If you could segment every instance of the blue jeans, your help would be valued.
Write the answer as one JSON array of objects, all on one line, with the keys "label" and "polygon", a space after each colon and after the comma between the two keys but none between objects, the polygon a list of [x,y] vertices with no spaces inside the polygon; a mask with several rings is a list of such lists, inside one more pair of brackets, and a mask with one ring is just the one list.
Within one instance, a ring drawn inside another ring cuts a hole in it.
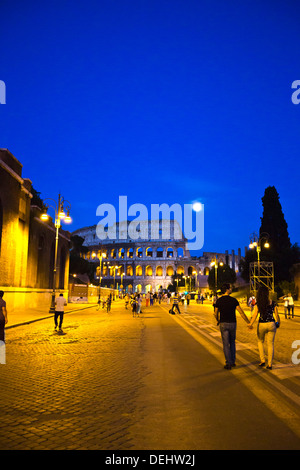
[{"label": "blue jeans", "polygon": [[220,325],[220,329],[223,345],[223,349],[225,357],[226,365],[231,365],[235,364],[236,356],[236,347],[235,343],[236,337],[236,323],[232,322],[221,322]]}]

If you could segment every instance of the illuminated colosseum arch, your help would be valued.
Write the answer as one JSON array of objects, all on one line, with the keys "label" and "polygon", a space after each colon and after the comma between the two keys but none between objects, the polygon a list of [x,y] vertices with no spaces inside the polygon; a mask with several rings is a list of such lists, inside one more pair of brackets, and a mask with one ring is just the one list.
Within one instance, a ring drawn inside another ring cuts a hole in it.
[{"label": "illuminated colosseum arch", "polygon": [[133,254],[134,252],[133,248],[128,248],[127,253],[127,258],[133,258]]},{"label": "illuminated colosseum arch", "polygon": [[126,275],[129,276],[133,276],[133,267],[130,265],[128,265],[126,271]]},{"label": "illuminated colosseum arch", "polygon": [[164,251],[162,247],[158,247],[156,251],[156,257],[159,258],[163,258],[163,251]]},{"label": "illuminated colosseum arch", "polygon": [[146,257],[153,257],[153,251],[152,247],[147,247],[146,250]]},{"label": "illuminated colosseum arch", "polygon": [[172,276],[174,274],[174,270],[172,266],[167,266],[166,271],[166,275],[168,276]]},{"label": "illuminated colosseum arch", "polygon": [[136,265],[136,276],[141,276],[143,275],[142,270],[142,266],[138,265],[137,267]]},{"label": "illuminated colosseum arch", "polygon": [[141,247],[138,247],[136,250],[136,257],[141,258],[143,255],[143,251]]},{"label": "illuminated colosseum arch", "polygon": [[189,266],[188,269],[188,274],[189,276],[193,276],[194,275],[193,272],[197,271],[195,267],[193,266]]},{"label": "illuminated colosseum arch", "polygon": [[156,269],[156,276],[163,276],[163,270],[162,266],[157,266]]},{"label": "illuminated colosseum arch", "polygon": [[177,257],[183,257],[184,255],[184,251],[182,247],[179,247],[177,250]]},{"label": "illuminated colosseum arch", "polygon": [[152,266],[148,265],[147,267],[146,265],[145,274],[147,276],[151,276],[153,275],[153,271]]},{"label": "illuminated colosseum arch", "polygon": [[168,247],[166,253],[166,254],[168,258],[172,258],[174,255],[174,251],[172,247]]},{"label": "illuminated colosseum arch", "polygon": [[184,275],[184,267],[182,266],[178,266],[177,270],[177,274],[180,275]]}]

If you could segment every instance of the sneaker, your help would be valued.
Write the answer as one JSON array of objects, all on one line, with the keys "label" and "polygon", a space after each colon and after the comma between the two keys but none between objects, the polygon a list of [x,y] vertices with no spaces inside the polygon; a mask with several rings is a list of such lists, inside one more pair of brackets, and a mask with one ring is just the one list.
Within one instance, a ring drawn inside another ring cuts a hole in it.
[{"label": "sneaker", "polygon": [[271,370],[272,370],[272,366],[269,366],[269,364],[266,368],[266,369]]},{"label": "sneaker", "polygon": [[231,370],[231,365],[227,364],[224,366],[224,369]]},{"label": "sneaker", "polygon": [[265,362],[261,362],[259,365],[259,367],[264,367],[265,366]]}]

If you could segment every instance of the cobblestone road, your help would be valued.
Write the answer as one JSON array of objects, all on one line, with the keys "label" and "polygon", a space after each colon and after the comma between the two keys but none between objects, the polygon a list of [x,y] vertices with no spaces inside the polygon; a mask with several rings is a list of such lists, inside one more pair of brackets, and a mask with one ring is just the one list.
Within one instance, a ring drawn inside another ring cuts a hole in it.
[{"label": "cobblestone road", "polygon": [[116,314],[97,313],[95,309],[65,316],[63,336],[54,332],[52,321],[46,320],[6,331],[6,365],[1,365],[1,404],[0,449],[83,449],[132,448],[127,432],[135,405],[135,398],[143,376],[148,372],[143,365],[141,353],[143,330],[143,320],[131,321],[130,314],[124,312],[116,318]]},{"label": "cobblestone road", "polygon": [[[205,323],[210,321],[211,310],[203,308],[199,317],[199,309],[191,306],[182,324],[167,313],[168,306],[148,308],[139,318],[132,318],[131,312],[119,304],[114,304],[111,314],[91,308],[65,315],[62,335],[54,332],[52,318],[6,330],[6,365],[0,365],[0,449],[5,450],[33,449],[52,450],[79,450],[189,449],[252,448],[300,448],[299,408],[281,405],[286,415],[278,417],[261,399],[255,399],[248,382],[256,373],[243,372],[243,366],[232,373],[222,369],[223,354],[220,348],[213,354],[193,338],[189,332],[194,321],[199,330],[208,331]],[[249,341],[248,330],[239,331],[243,341]],[[294,392],[299,391],[299,376],[294,384]],[[217,336],[212,328],[211,333],[216,342]],[[252,359],[258,356],[250,349]],[[242,406],[245,413],[239,413]],[[267,435],[264,426],[268,427]]]}]

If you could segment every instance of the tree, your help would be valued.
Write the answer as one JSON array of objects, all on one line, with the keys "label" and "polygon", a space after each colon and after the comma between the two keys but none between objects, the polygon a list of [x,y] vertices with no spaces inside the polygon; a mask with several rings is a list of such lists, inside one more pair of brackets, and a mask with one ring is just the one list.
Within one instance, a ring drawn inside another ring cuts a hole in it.
[{"label": "tree", "polygon": [[[281,204],[279,200],[279,194],[274,186],[270,186],[265,189],[264,195],[262,198],[263,210],[263,214],[261,218],[261,226],[259,231],[260,237],[266,232],[269,236],[269,248],[264,248],[264,242],[261,245],[260,261],[273,261],[274,265],[274,281],[278,288],[281,281],[286,281],[291,282],[292,278],[291,267],[296,263],[300,261],[300,251],[297,244],[292,245],[288,233],[288,226],[283,213]],[[249,268],[250,262],[257,261],[257,254],[255,249],[247,251],[245,258],[241,263],[242,277],[249,282]]]},{"label": "tree", "polygon": [[41,193],[39,192],[32,186],[31,189],[32,198],[31,201],[31,205],[33,205],[37,206],[44,211],[47,207],[43,202],[42,198],[40,197]]},{"label": "tree", "polygon": [[270,237],[270,248],[264,250],[266,259],[274,262],[274,274],[275,282],[277,285],[282,281],[291,281],[291,271],[292,265],[298,261],[299,251],[296,246],[292,246],[288,232],[288,226],[285,220],[281,205],[279,199],[279,194],[274,186],[270,186],[266,188],[265,193],[262,199],[263,207],[263,215],[261,218],[260,234],[267,232]]},{"label": "tree", "polygon": [[[236,274],[234,269],[232,269],[229,265],[225,264],[222,266],[218,266],[217,269],[217,291],[221,288],[224,283],[228,283],[233,284],[236,282]],[[208,280],[209,287],[211,290],[215,290],[215,283],[216,269],[214,265],[209,271]]]},{"label": "tree", "polygon": [[80,254],[88,252],[88,247],[83,246],[84,239],[76,235],[71,237],[70,263],[70,273],[77,274],[87,274],[91,282],[94,282],[94,279],[96,267],[95,263],[89,261],[81,257]]}]

